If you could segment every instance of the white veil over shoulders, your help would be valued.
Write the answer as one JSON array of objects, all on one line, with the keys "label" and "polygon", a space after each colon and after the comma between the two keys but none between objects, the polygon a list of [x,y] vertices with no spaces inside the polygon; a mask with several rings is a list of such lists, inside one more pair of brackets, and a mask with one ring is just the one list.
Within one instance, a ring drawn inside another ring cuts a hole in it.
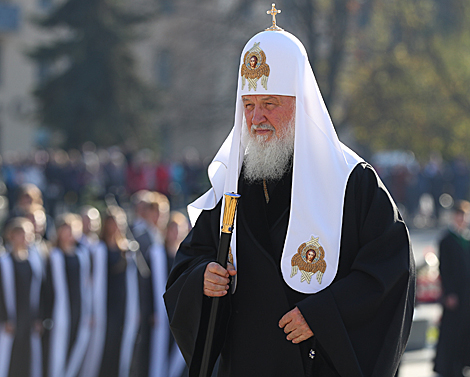
[{"label": "white veil over shoulders", "polygon": [[[202,210],[213,209],[226,192],[237,192],[238,180],[245,152],[241,139],[243,120],[242,95],[283,95],[296,96],[295,137],[291,206],[289,223],[281,263],[281,268],[284,280],[291,288],[304,293],[316,293],[329,286],[336,276],[339,260],[344,199],[346,186],[350,173],[362,159],[339,141],[310,65],[305,48],[296,37],[286,31],[263,31],[251,38],[244,48],[241,56],[236,103],[235,119],[233,129],[209,166],[208,172],[212,188],[187,208],[193,226]],[[232,238],[232,253],[236,265],[236,234]],[[249,66],[252,55],[256,57],[256,67]],[[315,260],[308,260],[306,255],[312,249]]]}]

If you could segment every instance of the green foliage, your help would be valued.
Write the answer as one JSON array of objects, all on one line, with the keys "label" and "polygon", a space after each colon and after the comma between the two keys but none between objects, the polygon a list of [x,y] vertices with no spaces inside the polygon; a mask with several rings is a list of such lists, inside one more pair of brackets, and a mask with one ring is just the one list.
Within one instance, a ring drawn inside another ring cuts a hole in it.
[{"label": "green foliage", "polygon": [[152,128],[152,113],[155,109],[155,94],[152,88],[145,86],[134,72],[134,61],[129,45],[135,38],[134,30],[138,25],[147,20],[149,16],[130,13],[128,9],[122,9],[112,0],[67,0],[44,19],[37,20],[37,23],[58,36],[54,42],[39,47],[30,53],[31,58],[49,67],[50,74],[36,87],[35,93],[40,105],[40,119],[45,126],[65,132],[67,147],[78,147],[85,141],[90,140],[100,145],[110,145],[122,142],[130,138],[141,141],[144,146],[156,137]]},{"label": "green foliage", "polygon": [[410,149],[422,160],[426,159],[432,151],[439,151],[446,159],[461,155],[470,156],[470,96],[469,88],[470,76],[470,29],[468,8],[470,4],[464,0],[453,0],[449,2],[442,0],[399,0],[391,2],[384,0],[375,0],[370,23],[356,35],[356,72],[344,86],[350,99],[347,120],[354,128],[358,141],[374,150],[389,149]]}]

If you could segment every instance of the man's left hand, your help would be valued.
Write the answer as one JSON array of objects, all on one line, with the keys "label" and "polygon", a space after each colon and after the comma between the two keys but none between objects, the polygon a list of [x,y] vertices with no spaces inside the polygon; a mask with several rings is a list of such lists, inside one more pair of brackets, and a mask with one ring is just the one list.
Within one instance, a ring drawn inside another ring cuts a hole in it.
[{"label": "man's left hand", "polygon": [[284,331],[287,335],[287,340],[292,341],[292,343],[299,343],[308,339],[314,335],[304,318],[299,309],[296,307],[282,317],[279,323],[279,327],[284,329]]}]

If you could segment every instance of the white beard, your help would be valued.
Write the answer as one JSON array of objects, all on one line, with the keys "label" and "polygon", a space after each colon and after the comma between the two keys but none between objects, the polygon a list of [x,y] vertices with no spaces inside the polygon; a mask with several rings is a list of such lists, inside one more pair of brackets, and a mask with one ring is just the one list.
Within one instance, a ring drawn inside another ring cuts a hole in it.
[{"label": "white beard", "polygon": [[[291,166],[291,163],[294,150],[295,128],[295,122],[293,118],[286,127],[286,131],[281,137],[275,133],[272,136],[271,140],[267,142],[267,136],[257,136],[249,132],[245,120],[242,132],[242,143],[247,146],[244,158],[244,177],[250,182],[262,180],[279,180]],[[274,131],[271,125],[260,125],[259,128],[271,129]],[[257,126],[252,125],[252,130]]]}]

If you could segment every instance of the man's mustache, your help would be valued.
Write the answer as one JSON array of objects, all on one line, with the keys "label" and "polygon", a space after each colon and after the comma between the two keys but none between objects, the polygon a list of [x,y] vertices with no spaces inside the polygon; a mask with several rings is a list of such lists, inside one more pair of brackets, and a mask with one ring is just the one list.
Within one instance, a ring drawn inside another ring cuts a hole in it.
[{"label": "man's mustache", "polygon": [[272,125],[268,124],[261,124],[257,125],[253,124],[252,125],[251,127],[252,131],[259,130],[266,130],[275,131],[275,129]]}]

